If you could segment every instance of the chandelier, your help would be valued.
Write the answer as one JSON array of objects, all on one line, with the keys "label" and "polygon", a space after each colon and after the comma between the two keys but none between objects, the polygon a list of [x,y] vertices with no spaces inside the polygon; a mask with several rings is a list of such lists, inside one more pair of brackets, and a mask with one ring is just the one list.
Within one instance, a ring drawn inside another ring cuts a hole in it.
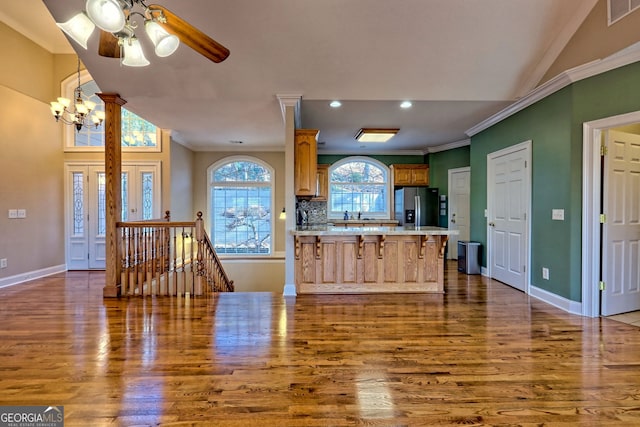
[{"label": "chandelier", "polygon": [[[166,19],[162,10],[148,6],[141,0],[86,0],[85,11],[80,12],[64,23],[56,23],[67,35],[87,50],[87,41],[93,32],[96,26],[104,32],[112,34],[118,42],[116,47],[119,51],[104,55],[109,56],[122,57],[122,65],[137,67],[149,65],[149,62],[145,56],[140,42],[134,33],[139,24],[131,18],[135,15],[141,16],[144,21],[145,32],[155,47],[156,56],[165,57],[174,53],[179,46],[180,41],[178,37],[167,32],[159,23],[166,23]],[[135,5],[141,5],[144,9],[144,13],[131,11]],[[103,38],[101,34],[101,45]]]},{"label": "chandelier", "polygon": [[79,133],[83,126],[86,126],[89,119],[96,128],[101,125],[105,118],[105,111],[95,111],[93,115],[90,114],[94,109],[97,103],[83,99],[83,93],[80,82],[80,61],[78,58],[78,68],[77,72],[78,80],[78,84],[74,92],[74,104],[72,105],[72,100],[62,97],[58,97],[56,101],[51,101],[51,111],[57,122],[61,121],[66,124],[74,126]]}]

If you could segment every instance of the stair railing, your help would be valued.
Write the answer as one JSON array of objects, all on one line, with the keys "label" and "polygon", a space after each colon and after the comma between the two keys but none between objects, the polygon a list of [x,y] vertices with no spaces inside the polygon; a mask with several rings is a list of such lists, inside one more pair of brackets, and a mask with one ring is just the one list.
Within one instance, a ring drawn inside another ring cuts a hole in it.
[{"label": "stair railing", "polygon": [[164,220],[157,220],[118,222],[117,227],[119,231],[122,258],[120,267],[121,294],[127,296],[140,295],[161,296],[197,296],[217,292],[233,292],[233,282],[228,278],[205,230],[201,211],[196,221],[179,222],[171,221],[168,210]]}]

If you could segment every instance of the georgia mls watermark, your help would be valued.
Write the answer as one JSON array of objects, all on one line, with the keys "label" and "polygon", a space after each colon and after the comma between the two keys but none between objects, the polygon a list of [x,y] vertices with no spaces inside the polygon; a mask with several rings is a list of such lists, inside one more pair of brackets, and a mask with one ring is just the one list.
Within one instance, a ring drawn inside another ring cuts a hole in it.
[{"label": "georgia mls watermark", "polygon": [[64,427],[64,406],[0,406],[0,427]]}]

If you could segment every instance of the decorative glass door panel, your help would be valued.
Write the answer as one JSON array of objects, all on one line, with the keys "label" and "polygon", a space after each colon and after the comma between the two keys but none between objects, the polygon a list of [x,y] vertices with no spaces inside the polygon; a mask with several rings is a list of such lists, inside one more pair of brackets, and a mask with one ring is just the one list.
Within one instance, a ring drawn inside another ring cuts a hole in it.
[{"label": "decorative glass door panel", "polygon": [[[67,225],[66,229],[67,241],[67,266],[68,270],[104,269],[106,258],[106,177],[103,165],[90,165],[66,164],[66,187]],[[122,221],[133,221],[160,218],[159,176],[160,162],[151,164],[127,164],[122,166],[121,184],[122,192]]]}]

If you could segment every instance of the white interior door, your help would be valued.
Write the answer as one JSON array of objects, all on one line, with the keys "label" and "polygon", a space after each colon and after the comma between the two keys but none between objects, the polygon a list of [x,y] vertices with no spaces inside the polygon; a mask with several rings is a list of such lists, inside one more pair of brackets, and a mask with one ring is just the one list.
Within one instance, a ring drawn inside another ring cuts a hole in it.
[{"label": "white interior door", "polygon": [[488,195],[487,208],[488,264],[489,276],[527,293],[528,282],[526,273],[528,262],[528,224],[530,196],[530,141],[487,155],[488,163],[487,191]]},{"label": "white interior door", "polygon": [[448,243],[448,259],[457,259],[458,255],[458,240],[468,241],[470,237],[470,167],[452,169],[448,171],[449,206],[448,219],[449,229],[458,231],[459,235],[450,235]]},{"label": "white interior door", "polygon": [[603,184],[604,196],[603,212],[606,219],[603,226],[602,278],[605,284],[605,288],[602,294],[602,315],[612,315],[631,311],[640,310],[640,136],[611,130],[605,133],[605,142],[607,146]]},{"label": "white interior door", "polygon": [[[104,165],[99,164],[65,164],[67,182],[66,187],[66,246],[67,270],[105,269],[106,265],[106,213],[105,208],[106,194]],[[131,221],[145,219],[160,218],[160,166],[159,161],[147,164],[123,164],[122,169],[122,219]]]}]

